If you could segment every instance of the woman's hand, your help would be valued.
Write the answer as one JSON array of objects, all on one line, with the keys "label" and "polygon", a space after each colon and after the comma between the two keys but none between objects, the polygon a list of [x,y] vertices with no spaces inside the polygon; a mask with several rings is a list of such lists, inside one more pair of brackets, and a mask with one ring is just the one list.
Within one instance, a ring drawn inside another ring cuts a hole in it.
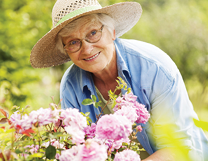
[{"label": "woman's hand", "polygon": [[181,160],[186,161],[186,160],[188,161],[188,151],[185,151],[184,153],[184,149],[182,153],[180,150],[181,149],[173,148],[164,148],[162,149],[161,149],[157,151],[151,155],[147,158],[141,161],[177,161]]}]

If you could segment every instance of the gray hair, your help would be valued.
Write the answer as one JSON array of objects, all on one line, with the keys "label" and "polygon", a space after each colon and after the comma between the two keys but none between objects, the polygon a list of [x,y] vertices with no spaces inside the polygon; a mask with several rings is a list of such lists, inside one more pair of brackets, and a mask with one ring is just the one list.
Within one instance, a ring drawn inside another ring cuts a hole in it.
[{"label": "gray hair", "polygon": [[94,13],[96,14],[92,14],[85,16],[81,17],[73,21],[68,24],[58,33],[56,41],[56,45],[55,49],[60,53],[62,53],[67,54],[65,50],[64,49],[63,43],[62,41],[62,37],[67,37],[82,21],[82,25],[83,24],[91,22],[99,22],[105,26],[112,35],[113,35],[114,29],[115,29],[114,25],[115,23],[114,19],[112,19],[109,15],[101,13]]}]

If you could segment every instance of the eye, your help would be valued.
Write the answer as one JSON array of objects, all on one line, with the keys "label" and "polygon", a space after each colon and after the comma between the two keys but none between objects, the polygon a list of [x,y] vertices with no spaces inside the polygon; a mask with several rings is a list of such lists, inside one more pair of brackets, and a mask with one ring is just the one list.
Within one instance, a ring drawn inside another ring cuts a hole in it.
[{"label": "eye", "polygon": [[92,38],[93,37],[97,34],[97,30],[92,30],[87,36],[88,38]]},{"label": "eye", "polygon": [[93,30],[92,32],[91,30],[91,36],[94,36],[97,32],[97,30]]},{"label": "eye", "polygon": [[79,45],[80,44],[80,40],[73,40],[69,42],[69,45]]}]

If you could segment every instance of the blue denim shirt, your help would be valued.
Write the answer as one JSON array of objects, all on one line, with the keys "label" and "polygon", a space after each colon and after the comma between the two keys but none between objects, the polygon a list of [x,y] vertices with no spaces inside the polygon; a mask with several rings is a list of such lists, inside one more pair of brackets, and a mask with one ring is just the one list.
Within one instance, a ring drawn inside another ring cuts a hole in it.
[{"label": "blue denim shirt", "polygon": [[[186,90],[183,80],[179,71],[175,64],[168,55],[158,48],[150,44],[135,40],[126,40],[117,38],[114,42],[116,50],[117,58],[118,75],[124,80],[126,81],[128,86],[137,97],[138,102],[144,104],[147,109],[150,113],[150,119],[147,124],[143,125],[144,127],[143,131],[137,134],[137,138],[138,140],[149,154],[151,154],[157,150],[160,149],[173,146],[168,140],[169,135],[163,130],[170,126],[174,139],[179,140],[182,145],[190,149],[190,154],[192,158],[196,158],[197,161],[203,161],[205,157],[208,159],[208,142],[202,130],[194,125],[192,119],[198,117],[194,111]],[[79,68],[75,65],[71,65],[66,71],[61,81],[60,98],[62,99],[61,103],[62,109],[71,108],[77,108],[82,113],[90,112],[90,117],[94,123],[96,120],[96,115],[100,114],[101,108],[95,108],[91,105],[87,106],[82,105],[81,102],[85,99],[90,97],[90,95],[95,95],[98,99],[92,77],[92,74]],[[122,91],[123,95],[126,91]]]}]

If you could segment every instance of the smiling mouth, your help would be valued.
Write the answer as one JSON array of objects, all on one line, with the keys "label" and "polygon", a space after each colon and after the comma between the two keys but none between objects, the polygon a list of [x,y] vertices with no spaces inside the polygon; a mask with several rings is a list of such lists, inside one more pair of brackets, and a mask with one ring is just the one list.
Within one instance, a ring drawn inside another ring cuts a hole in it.
[{"label": "smiling mouth", "polygon": [[95,55],[89,58],[83,60],[87,60],[88,61],[93,59],[97,57],[100,53],[100,52]]}]

